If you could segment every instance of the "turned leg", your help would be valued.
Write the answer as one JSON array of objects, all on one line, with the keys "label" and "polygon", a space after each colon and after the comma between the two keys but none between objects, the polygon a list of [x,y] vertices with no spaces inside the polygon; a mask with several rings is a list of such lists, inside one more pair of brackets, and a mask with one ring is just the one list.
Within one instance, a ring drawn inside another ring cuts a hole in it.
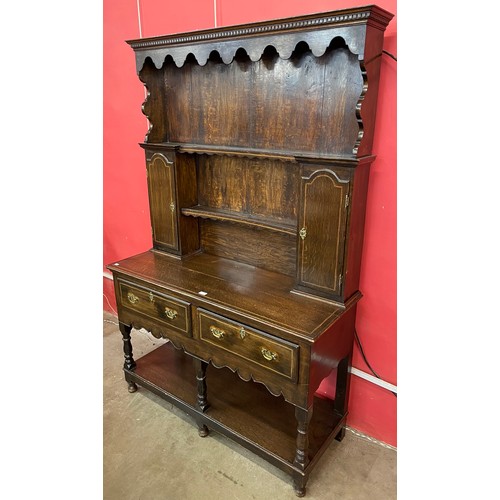
[{"label": "turned leg", "polygon": [[[206,371],[208,364],[205,362],[196,358],[193,359],[196,372],[197,388],[197,395],[196,408],[203,412],[209,407],[207,399]],[[200,421],[198,421],[198,432],[200,437],[206,437],[209,433],[207,426]]]},{"label": "turned leg", "polygon": [[[334,409],[339,416],[343,416],[347,413],[350,384],[350,377],[349,366],[351,365],[352,351],[351,353],[340,361],[337,370],[336,390],[334,404]],[[341,442],[345,435],[345,425],[334,438]]]},{"label": "turned leg", "polygon": [[[120,322],[119,325],[120,332],[122,333],[123,341],[124,359],[125,357],[124,365],[124,369],[133,371],[136,367],[136,363],[133,358],[133,354],[131,340],[130,335],[132,328],[130,325],[126,325]],[[133,381],[128,381],[128,390],[131,394],[137,390],[137,386]]]},{"label": "turned leg", "polygon": [[295,474],[293,479],[294,483],[294,490],[297,497],[304,497],[306,492],[306,487],[307,477],[301,475]]},{"label": "turned leg", "polygon": [[[308,452],[309,446],[309,437],[308,439],[309,425],[313,411],[313,406],[311,405],[307,410],[297,407],[295,409],[295,414],[297,422],[296,454],[294,460],[294,465],[298,467],[303,471],[305,470],[309,462]],[[296,495],[300,497],[304,496],[306,490],[305,486],[307,481],[307,476],[300,474],[294,474],[294,487]]]},{"label": "turned leg", "polygon": [[346,429],[344,425],[335,437],[336,440],[340,442],[344,439],[346,431]]}]

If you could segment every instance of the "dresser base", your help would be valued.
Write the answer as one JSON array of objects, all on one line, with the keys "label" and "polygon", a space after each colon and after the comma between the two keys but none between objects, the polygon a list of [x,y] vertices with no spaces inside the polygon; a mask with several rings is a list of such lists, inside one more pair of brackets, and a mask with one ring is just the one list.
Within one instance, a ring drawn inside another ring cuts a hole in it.
[{"label": "dresser base", "polygon": [[300,484],[305,485],[308,477],[318,460],[333,439],[341,434],[346,422],[346,415],[339,416],[335,411],[333,401],[316,396],[314,402],[314,411],[309,428],[309,452],[307,466],[302,470],[293,463],[296,452],[297,426],[294,406],[285,401],[283,397],[276,397],[270,394],[262,384],[242,381],[238,375],[226,368],[218,369],[209,364],[207,370],[208,392],[207,390],[208,408],[203,412],[196,407],[197,382],[193,359],[181,351],[177,351],[169,342],[137,360],[135,370],[124,369],[126,381],[130,384],[137,384],[172,404],[193,418],[199,428],[207,428],[226,436],[293,477],[296,488],[296,493],[300,496],[305,487],[296,487]]}]

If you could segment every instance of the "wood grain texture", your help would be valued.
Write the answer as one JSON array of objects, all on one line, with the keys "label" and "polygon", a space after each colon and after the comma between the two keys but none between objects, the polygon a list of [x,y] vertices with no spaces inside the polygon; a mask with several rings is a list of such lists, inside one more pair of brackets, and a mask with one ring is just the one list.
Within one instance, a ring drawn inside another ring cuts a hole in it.
[{"label": "wood grain texture", "polygon": [[359,129],[356,114],[356,107],[362,91],[363,79],[357,57],[335,39],[324,55],[316,58],[305,44],[299,44],[289,60],[281,60],[273,46],[265,50],[261,60],[253,63],[244,52],[238,53],[233,64],[227,65],[218,57],[211,57],[205,66],[200,66],[194,59],[189,61],[180,69],[172,62],[165,62],[166,99],[169,104],[165,114],[170,140],[174,142],[242,146],[285,151],[289,149],[308,152],[313,151],[343,155],[352,155]]},{"label": "wood grain texture", "polygon": [[[311,369],[309,382],[311,394],[316,391],[324,378],[328,377],[333,370],[337,368],[342,359],[346,358],[352,350],[354,333],[357,303],[355,303],[350,306],[336,324],[332,327],[322,336],[318,340],[313,346],[312,351]],[[349,381],[350,374],[345,374],[346,381]],[[344,408],[347,412],[347,403]]]},{"label": "wood grain texture", "polygon": [[118,287],[120,304],[121,308],[127,308],[132,310],[139,314],[143,315],[167,325],[170,328],[191,336],[191,319],[190,304],[174,297],[152,292],[149,289],[141,287],[129,282],[121,281]]},{"label": "wood grain texture", "polygon": [[293,381],[297,381],[298,369],[298,345],[285,341],[249,327],[238,322],[234,322],[199,308],[197,314],[197,333],[201,341],[210,344],[211,348],[215,347],[225,360],[223,365],[231,367],[243,366],[245,371],[254,364],[272,372],[285,376]]},{"label": "wood grain texture", "polygon": [[[293,380],[269,369],[257,363],[253,364],[249,362],[244,363],[242,358],[221,349],[216,346],[200,341],[199,331],[196,308],[191,309],[192,314],[193,336],[189,336],[172,328],[167,324],[156,320],[149,316],[141,314],[131,309],[119,306],[119,314],[123,324],[138,330],[144,328],[157,338],[168,339],[175,348],[182,351],[186,354],[220,368],[225,367],[236,373],[241,380],[255,382],[261,384],[274,396],[281,396],[289,403],[300,406],[306,406],[311,404],[307,388],[307,381],[309,373],[310,346],[300,339],[296,339],[300,345],[296,352],[298,352],[298,380]],[[282,338],[268,335],[275,342],[285,344]],[[227,311],[225,311],[225,321],[232,321],[227,318]]]},{"label": "wood grain texture", "polygon": [[[208,399],[211,406],[203,414],[206,425],[235,439],[242,445],[264,457],[286,472],[292,472],[296,449],[296,429],[297,425],[293,406],[285,402],[283,398],[270,395],[262,385],[243,381],[228,369],[217,369],[209,365],[206,372],[206,379],[208,383]],[[137,360],[134,376],[137,383],[149,382],[158,388],[157,394],[174,403],[185,402],[185,408],[191,415],[196,416],[197,384],[194,368],[190,359],[166,344]],[[317,396],[314,400],[314,411],[310,424],[308,458],[311,463],[322,452],[331,434],[338,428],[342,421],[334,411],[332,402]],[[263,433],[263,421],[267,430]]]},{"label": "wood grain texture", "polygon": [[[154,249],[109,265],[114,275],[119,320],[124,342],[125,376],[131,391],[139,384],[192,415],[202,437],[211,429],[219,431],[292,475],[297,496],[303,496],[309,474],[331,439],[341,439],[346,421],[356,306],[362,294],[358,291],[366,201],[384,28],[393,16],[375,5],[294,18],[132,41],[140,78],[149,90],[142,110],[152,123],[145,144]],[[144,328],[171,341],[136,362],[132,355],[131,328]],[[319,384],[337,367],[336,402],[314,397]]]},{"label": "wood grain texture", "polygon": [[119,324],[119,328],[123,338],[124,363],[124,369],[130,370],[134,370],[136,367],[136,363],[133,357],[133,350],[131,340],[131,326],[125,324],[121,322]]},{"label": "wood grain texture", "polygon": [[340,297],[342,288],[342,281],[344,274],[344,258],[349,200],[350,178],[346,177],[332,169],[311,165],[304,165],[302,170],[301,207],[299,226],[302,233],[299,242],[297,265],[298,284],[326,296]]},{"label": "wood grain texture", "polygon": [[351,190],[349,213],[348,231],[346,245],[346,268],[343,296],[346,299],[353,295],[359,289],[359,285],[361,269],[361,264],[364,236],[366,205],[368,189],[369,175],[371,162],[364,162],[357,167],[354,173],[354,179],[352,183]]},{"label": "wood grain texture", "polygon": [[157,68],[161,68],[166,58],[171,57],[175,62],[177,67],[181,67],[192,53],[200,65],[205,65],[214,49],[227,65],[232,62],[237,51],[242,48],[248,54],[253,62],[259,60],[266,48],[270,45],[277,48],[282,58],[288,59],[296,45],[302,41],[308,44],[316,56],[322,55],[332,39],[340,34],[346,42],[352,52],[363,58],[365,51],[363,34],[367,27],[373,27],[383,32],[394,15],[375,5],[371,5],[334,11],[318,13],[295,17],[227,27],[209,29],[188,33],[182,33],[127,41],[136,53],[137,70],[139,71],[147,58],[151,59]]},{"label": "wood grain texture", "polygon": [[196,408],[203,412],[207,409],[209,405],[207,399],[206,371],[208,364],[196,358],[193,358],[193,362],[195,369],[196,373],[197,387],[197,397]]},{"label": "wood grain texture", "polygon": [[204,251],[210,254],[223,257],[264,269],[291,276],[295,275],[296,245],[296,237],[284,233],[218,222],[207,220],[201,222],[201,244]]},{"label": "wood grain texture", "polygon": [[211,145],[191,143],[169,142],[163,142],[159,143],[140,143],[140,147],[158,151],[173,151],[195,155],[213,155],[263,160],[267,160],[287,162],[315,162],[320,161],[323,163],[333,162],[336,164],[342,164],[349,168],[355,168],[356,164],[365,160],[371,157],[371,154],[358,159],[348,156],[331,153],[323,153],[316,151],[299,151],[292,148],[282,151],[277,151],[271,148],[256,148],[248,146],[216,145]]},{"label": "wood grain texture", "polygon": [[249,215],[239,212],[235,212],[227,210],[198,205],[191,207],[182,209],[181,212],[183,215],[200,218],[226,222],[251,227],[258,229],[265,229],[290,235],[297,236],[297,228],[296,223],[278,221],[262,216]]},{"label": "wood grain texture", "polygon": [[[182,300],[212,311],[260,330],[275,334],[292,342],[296,342],[300,339],[310,343],[332,323],[341,316],[345,308],[338,304],[290,293],[295,278],[236,261],[204,253],[181,260],[156,251],[149,251],[120,261],[109,266],[119,279],[131,280],[139,280],[152,289],[172,294]],[[200,296],[199,291],[207,292]]]},{"label": "wood grain texture", "polygon": [[198,201],[200,205],[272,220],[290,225],[296,225],[297,214],[299,165],[295,163],[266,160],[253,160],[245,158],[239,158],[201,155],[198,160]]},{"label": "wood grain texture", "polygon": [[177,207],[176,216],[178,220],[180,252],[182,256],[198,251],[200,248],[199,231],[198,221],[182,215],[182,208],[191,206],[197,203],[197,179],[195,158],[190,155],[184,155],[176,153],[175,158],[176,184],[177,182],[176,205]]},{"label": "wood grain texture", "polygon": [[355,152],[357,157],[362,157],[371,154],[375,127],[375,122],[380,74],[381,57],[382,53],[384,36],[382,31],[372,26],[367,26],[365,48],[365,55],[361,63],[363,74],[365,88],[358,104],[358,118],[362,135],[360,139],[360,144],[356,147]]},{"label": "wood grain texture", "polygon": [[176,213],[176,204],[175,181],[174,162],[164,154],[155,152],[147,163],[148,188],[153,240],[155,248],[178,251],[178,229]]},{"label": "wood grain texture", "polygon": [[161,142],[168,141],[167,129],[163,112],[165,108],[165,93],[162,78],[158,76],[163,73],[163,70],[157,70],[149,58],[145,63],[139,75],[140,79],[145,86],[147,92],[145,101],[143,102],[142,109],[143,114],[148,118],[149,126],[144,141],[147,142]]}]

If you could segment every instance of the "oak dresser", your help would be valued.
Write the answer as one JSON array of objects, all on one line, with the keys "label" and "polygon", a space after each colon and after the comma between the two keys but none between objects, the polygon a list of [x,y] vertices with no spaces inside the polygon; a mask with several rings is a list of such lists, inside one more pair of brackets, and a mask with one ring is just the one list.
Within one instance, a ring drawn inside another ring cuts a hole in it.
[{"label": "oak dresser", "polygon": [[[148,90],[143,110],[150,124],[144,143],[153,249],[109,265],[114,279],[120,329],[123,336],[125,378],[132,393],[139,386],[160,396],[192,416],[202,438],[211,430],[222,433],[291,475],[297,496],[303,496],[309,474],[332,439],[342,440],[346,423],[352,347],[357,306],[366,201],[375,121],[380,65],[385,28],[393,16],[375,5],[292,18],[128,41],[135,53],[138,76]],[[131,330],[143,328],[170,341],[138,360],[133,359]],[[337,373],[334,401],[315,394],[320,384],[335,369]]]}]

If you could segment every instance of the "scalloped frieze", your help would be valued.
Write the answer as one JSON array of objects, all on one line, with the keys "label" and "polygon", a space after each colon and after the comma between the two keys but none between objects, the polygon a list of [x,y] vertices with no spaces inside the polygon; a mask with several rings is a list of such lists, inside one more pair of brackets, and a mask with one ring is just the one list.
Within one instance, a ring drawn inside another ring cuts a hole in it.
[{"label": "scalloped frieze", "polygon": [[167,57],[171,56],[176,66],[180,68],[184,65],[188,56],[192,54],[200,66],[206,65],[211,53],[216,52],[225,64],[229,64],[233,61],[238,50],[243,49],[248,55],[251,61],[256,62],[261,59],[266,47],[271,46],[275,48],[280,58],[289,60],[299,42],[306,42],[315,57],[321,57],[326,51],[333,39],[337,37],[342,38],[350,51],[360,59],[364,58],[365,30],[363,25],[358,26],[338,27],[306,32],[286,33],[256,37],[250,37],[246,39],[213,41],[209,44],[207,39],[202,38],[198,41],[197,36],[185,37],[193,40],[191,44],[170,46],[171,40],[159,47],[152,45],[146,45],[142,49],[139,43],[132,45],[136,55],[136,67],[138,74],[142,69],[148,56],[158,70],[162,67]]},{"label": "scalloped frieze", "polygon": [[[275,397],[283,396],[285,400],[292,402],[283,392],[281,388],[275,385],[260,379],[258,375],[256,375],[250,370],[243,368],[239,368],[227,365],[227,364],[213,356],[206,361],[211,363],[216,369],[227,368],[237,375],[246,382],[252,380],[265,386],[268,391]],[[167,340],[178,350],[183,350],[186,354],[191,355],[191,354],[181,342],[172,339],[164,330],[153,325],[146,325],[135,319],[127,323],[133,328],[137,330],[144,329],[151,333],[155,338],[160,339],[162,338]]]},{"label": "scalloped frieze", "polygon": [[263,384],[271,394],[276,397],[283,396],[285,400],[291,402],[280,387],[263,380],[259,376],[254,374],[251,370],[244,368],[240,367],[236,367],[225,364],[224,361],[220,360],[215,356],[211,356],[209,360],[212,365],[218,369],[227,368],[238,375],[243,381],[247,382],[251,380],[257,383]]},{"label": "scalloped frieze", "polygon": [[171,338],[163,329],[159,328],[154,325],[150,324],[146,325],[142,323],[138,320],[135,319],[127,323],[133,328],[137,330],[143,329],[147,331],[152,334],[155,338],[168,340],[177,350],[182,350],[188,354],[190,354],[184,345],[180,342]]}]

